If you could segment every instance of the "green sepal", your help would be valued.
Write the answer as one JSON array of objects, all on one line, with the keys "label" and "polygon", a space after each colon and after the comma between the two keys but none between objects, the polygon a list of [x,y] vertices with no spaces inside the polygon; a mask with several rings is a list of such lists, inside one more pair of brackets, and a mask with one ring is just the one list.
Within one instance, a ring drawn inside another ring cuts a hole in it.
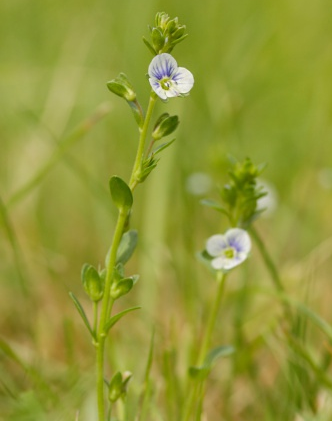
[{"label": "green sepal", "polygon": [[82,268],[81,274],[81,278],[83,286],[87,294],[93,302],[97,302],[101,300],[103,296],[104,288],[104,280],[103,276],[100,276],[96,269],[92,265],[84,264]]},{"label": "green sepal", "polygon": [[134,284],[134,281],[132,277],[128,277],[121,280],[117,282],[113,282],[110,292],[110,296],[115,300],[128,293],[132,288]]},{"label": "green sepal", "polygon": [[112,199],[114,203],[119,210],[129,211],[131,209],[133,202],[133,196],[131,190],[127,184],[120,177],[116,176],[112,176],[109,183]]},{"label": "green sepal", "polygon": [[117,372],[112,378],[109,385],[109,393],[108,397],[111,402],[113,403],[117,401],[121,396],[123,391],[122,390],[122,376],[121,372]]},{"label": "green sepal", "polygon": [[130,230],[125,233],[122,236],[117,252],[116,263],[122,263],[123,265],[127,263],[131,257],[137,245],[138,239],[138,235],[137,230]]},{"label": "green sepal", "polygon": [[155,51],[160,52],[162,49],[165,43],[165,39],[160,29],[155,27],[154,27],[151,32],[151,37]]},{"label": "green sepal", "polygon": [[177,39],[175,39],[171,41],[172,47],[173,47],[177,44],[181,42],[186,38],[187,38],[188,34],[186,34],[181,37]]},{"label": "green sepal", "polygon": [[176,139],[175,138],[170,141],[164,143],[160,145],[155,149],[153,151],[153,155],[156,155],[161,152],[165,149],[169,147]]},{"label": "green sepal", "polygon": [[148,48],[152,53],[153,55],[157,55],[157,53],[150,43],[147,41],[145,37],[141,38],[143,39],[143,41]]},{"label": "green sepal", "polygon": [[95,339],[95,334],[92,329],[89,322],[84,310],[78,299],[76,297],[72,292],[69,292],[69,295],[72,300],[74,304],[84,323],[88,329],[92,337]]},{"label": "green sepal", "polygon": [[152,171],[154,169],[155,169],[158,163],[159,159],[154,159],[152,154],[149,157],[144,160],[142,165],[142,169],[139,175],[138,180],[139,182],[143,182],[149,175]]},{"label": "green sepal", "polygon": [[135,307],[132,307],[125,310],[111,317],[106,323],[104,329],[105,333],[108,333],[109,330],[124,316],[128,313],[133,311],[136,310],[141,309],[140,305]]},{"label": "green sepal", "polygon": [[219,357],[226,357],[231,355],[235,352],[235,348],[229,344],[224,346],[220,346],[213,349],[208,353],[202,365],[203,366],[193,366],[189,368],[189,375],[193,378],[201,381],[207,378],[211,370],[213,365]]}]

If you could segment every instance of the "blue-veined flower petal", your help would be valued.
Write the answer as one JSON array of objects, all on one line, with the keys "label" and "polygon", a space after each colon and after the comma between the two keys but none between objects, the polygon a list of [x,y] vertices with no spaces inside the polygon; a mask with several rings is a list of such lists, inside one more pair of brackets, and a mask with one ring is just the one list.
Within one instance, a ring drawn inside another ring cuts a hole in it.
[{"label": "blue-veined flower petal", "polygon": [[238,228],[233,228],[228,230],[225,234],[226,239],[229,245],[230,246],[234,248],[237,252],[238,253],[243,253],[247,254],[250,252],[251,248],[251,242],[250,238],[248,234],[245,230]]},{"label": "blue-veined flower petal", "polygon": [[151,62],[148,69],[148,73],[150,78],[154,78],[158,80],[161,80],[165,78],[171,78],[172,74],[176,71],[177,67],[177,62],[170,54],[164,53],[154,57]]},{"label": "blue-veined flower petal", "polygon": [[149,82],[152,88],[161,99],[166,100],[167,98],[179,96],[186,94],[190,91],[194,83],[193,75],[187,69],[180,67],[178,69],[176,60],[168,53],[164,53],[154,57],[151,62],[148,70],[149,78]]},{"label": "blue-veined flower petal", "polygon": [[206,250],[213,259],[211,261],[211,266],[216,270],[230,270],[246,260],[251,249],[251,241],[249,235],[245,230],[238,228],[232,228],[223,235],[221,234],[214,235],[207,240],[206,246]]}]

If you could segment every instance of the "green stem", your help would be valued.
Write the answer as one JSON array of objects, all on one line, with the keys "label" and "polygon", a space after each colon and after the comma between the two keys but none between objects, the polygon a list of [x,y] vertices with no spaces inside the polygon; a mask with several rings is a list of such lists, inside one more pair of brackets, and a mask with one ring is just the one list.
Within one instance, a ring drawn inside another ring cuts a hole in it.
[{"label": "green stem", "polygon": [[220,270],[217,274],[218,289],[210,312],[206,330],[205,329],[205,334],[202,342],[198,359],[197,363],[198,367],[202,365],[205,359],[208,349],[210,345],[212,333],[214,328],[220,305],[223,294],[226,277],[226,274],[221,271]]},{"label": "green stem", "polygon": [[139,182],[139,177],[142,165],[144,153],[147,134],[148,129],[154,107],[157,97],[154,91],[151,91],[150,98],[145,118],[140,134],[139,143],[135,160],[130,180],[129,186],[133,191]]},{"label": "green stem", "polygon": [[[278,271],[272,259],[261,238],[258,233],[252,225],[249,230],[249,231],[257,246],[261,254],[264,261],[265,265],[269,272],[274,285],[277,291],[284,293],[285,289],[280,278]],[[293,315],[290,307],[288,303],[283,301],[283,305],[285,313],[290,322],[292,321]]]},{"label": "green stem", "polygon": [[[112,311],[114,300],[111,299],[110,292],[114,275],[114,269],[116,262],[116,257],[118,248],[127,222],[128,213],[120,209],[115,229],[110,251],[110,255],[107,267],[107,272],[104,290],[104,295],[102,300],[100,316],[97,335],[97,352],[96,359],[97,381],[97,394],[98,416],[99,421],[105,421],[104,383],[104,359],[105,343],[107,332],[105,332],[105,325]],[[157,96],[152,90],[147,111],[142,128],[140,130],[140,134],[137,152],[131,175],[129,186],[132,191],[134,190],[139,181],[144,155],[147,133],[153,110]]]},{"label": "green stem", "polygon": [[281,292],[284,292],[285,290],[283,286],[277,269],[263,242],[261,238],[258,233],[253,226],[251,226],[249,231],[253,238],[263,258],[265,264],[271,276],[271,278],[277,290]]},{"label": "green stem", "polygon": [[107,333],[104,329],[112,308],[112,302],[110,296],[110,290],[112,285],[117,252],[122,236],[127,218],[127,212],[123,212],[120,210],[117,221],[110,252],[110,255],[107,268],[107,274],[105,282],[104,294],[102,302],[98,332],[97,339],[98,339],[97,350],[97,397],[99,421],[105,421],[104,389],[104,354],[105,342]]},{"label": "green stem", "polygon": [[[207,323],[205,332],[196,364],[198,367],[202,366],[206,357],[210,344],[213,331],[220,306],[221,301],[223,294],[226,277],[226,274],[220,271],[217,274],[218,289],[213,303],[211,309]],[[185,407],[185,413],[184,411],[183,421],[189,421],[192,410],[199,397],[199,406],[198,410],[200,414],[203,399],[202,392],[204,389],[204,384],[200,385],[197,381],[194,381]]]}]

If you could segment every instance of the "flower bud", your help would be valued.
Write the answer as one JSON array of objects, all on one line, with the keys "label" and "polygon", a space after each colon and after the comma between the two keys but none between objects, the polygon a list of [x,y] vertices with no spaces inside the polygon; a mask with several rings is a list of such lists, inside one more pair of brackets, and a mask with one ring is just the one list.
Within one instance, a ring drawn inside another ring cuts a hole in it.
[{"label": "flower bud", "polygon": [[161,115],[157,121],[152,134],[153,139],[156,141],[170,134],[175,131],[179,123],[179,121],[178,116],[171,116],[167,113],[165,113]]},{"label": "flower bud", "polygon": [[128,102],[132,102],[136,100],[136,94],[133,87],[124,73],[120,73],[120,74],[117,78],[110,80],[112,81],[107,82],[107,86],[110,91],[119,96],[123,98]]},{"label": "flower bud", "polygon": [[91,265],[85,264],[82,269],[81,276],[83,286],[87,294],[93,302],[97,302],[101,300],[103,296],[104,288],[104,278],[100,276],[95,268]]},{"label": "flower bud", "polygon": [[117,401],[121,396],[123,392],[123,389],[122,376],[120,372],[117,372],[112,378],[109,387],[109,400],[113,403]]},{"label": "flower bud", "polygon": [[109,400],[113,403],[117,401],[121,396],[125,396],[127,392],[128,384],[132,376],[132,373],[128,371],[123,372],[125,373],[118,372],[113,376],[109,385]]},{"label": "flower bud", "polygon": [[128,293],[132,288],[138,279],[138,275],[135,275],[130,277],[121,279],[117,281],[115,280],[112,285],[110,293],[111,297],[115,300]]}]

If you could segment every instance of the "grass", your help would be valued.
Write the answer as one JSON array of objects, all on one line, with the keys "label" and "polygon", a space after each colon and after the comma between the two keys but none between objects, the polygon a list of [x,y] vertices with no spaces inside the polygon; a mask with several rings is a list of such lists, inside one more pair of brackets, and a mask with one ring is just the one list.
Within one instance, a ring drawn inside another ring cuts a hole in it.
[{"label": "grass", "polygon": [[[148,98],[148,85],[145,76],[151,57],[141,40],[157,10],[164,10],[186,24],[190,35],[174,54],[180,65],[192,70],[196,83],[189,98],[167,103],[167,112],[179,114],[181,122],[175,144],[166,152],[157,170],[136,193],[132,226],[138,229],[141,243],[129,267],[142,278],[124,305],[143,306],[139,313],[131,315],[114,330],[116,346],[109,351],[108,360],[118,368],[134,372],[127,403],[129,420],[134,419],[148,361],[151,332],[155,329],[154,354],[148,386],[152,401],[145,419],[177,421],[187,388],[186,370],[192,361],[215,285],[208,271],[195,259],[195,253],[203,248],[207,237],[226,228],[226,219],[199,204],[200,199],[186,191],[186,178],[197,170],[208,174],[214,183],[207,197],[218,198],[217,188],[227,180],[227,154],[269,164],[262,176],[274,186],[279,196],[276,211],[268,218],[262,218],[254,224],[278,268],[286,293],[277,294],[256,246],[246,267],[229,276],[213,344],[234,344],[237,354],[217,363],[209,379],[205,412],[208,420],[327,421],[331,418],[331,358],[330,303],[332,181],[328,174],[332,167],[331,116],[331,4],[326,0],[311,2],[281,1],[276,4],[261,0],[234,2],[208,0],[203,3],[146,1],[112,4],[104,0],[56,2],[0,2],[0,130],[1,142],[0,165],[0,275],[1,344],[0,349],[0,420],[74,420],[94,420],[94,364],[91,343],[67,294],[71,290],[88,307],[82,292],[79,276],[83,262],[99,265],[108,249],[116,214],[107,191],[110,175],[128,177],[136,146],[135,124],[123,103],[107,91],[106,82],[123,70],[132,80],[144,105]],[[282,303],[286,300],[295,316],[289,331]],[[105,103],[107,111],[101,119],[86,127],[92,115]],[[158,112],[166,111],[166,105],[159,103]]]}]

